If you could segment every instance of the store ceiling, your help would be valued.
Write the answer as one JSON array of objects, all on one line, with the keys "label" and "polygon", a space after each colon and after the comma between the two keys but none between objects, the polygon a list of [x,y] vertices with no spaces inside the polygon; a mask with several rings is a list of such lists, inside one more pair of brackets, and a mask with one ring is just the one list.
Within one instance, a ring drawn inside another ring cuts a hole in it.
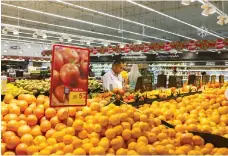
[{"label": "store ceiling", "polygon": [[[14,25],[19,25],[20,30],[19,31],[20,40],[36,41],[49,43],[53,40],[58,41],[60,36],[64,33],[69,34],[73,40],[71,44],[79,44],[82,40],[86,40],[90,39],[92,46],[98,46],[104,44],[105,41],[112,44],[117,44],[122,42],[127,43],[137,42],[137,40],[148,42],[179,41],[189,40],[190,38],[198,40],[202,38],[197,35],[197,29],[191,27],[140,7],[126,1],[67,1],[67,3],[88,8],[91,9],[137,22],[145,25],[144,26],[124,21],[89,11],[83,10],[74,6],[61,3],[57,1],[3,1],[2,3],[18,6],[25,8],[32,9],[32,12],[24,9],[19,9],[14,7],[10,7],[2,4],[2,29],[5,24]],[[202,11],[200,2],[195,2],[188,6],[182,5],[180,1],[169,1],[165,2],[153,1],[137,1],[137,3],[142,4],[148,7],[164,13],[168,15],[198,27],[204,26],[212,33],[216,34],[222,37],[228,38],[228,24],[222,26],[217,24],[217,14],[210,15],[207,17],[201,15]],[[48,30],[47,39],[39,38],[39,41],[31,37],[35,30]],[[228,2],[217,1],[212,3],[225,13],[228,14]],[[2,36],[2,37],[10,40],[19,38],[11,34],[11,36]],[[218,37],[208,35],[202,39],[217,39]],[[48,13],[55,15],[59,15],[62,17],[56,17],[43,14]],[[155,30],[156,28],[160,29],[171,32],[171,33]],[[126,30],[122,33],[117,29],[121,29]],[[41,11],[35,14],[34,10]],[[72,18],[70,19],[64,19],[64,17]],[[20,20],[16,19],[17,17],[21,18]],[[94,25],[88,22],[96,23]],[[155,27],[155,29],[149,28],[150,27]],[[74,20],[82,20],[81,22]]]}]

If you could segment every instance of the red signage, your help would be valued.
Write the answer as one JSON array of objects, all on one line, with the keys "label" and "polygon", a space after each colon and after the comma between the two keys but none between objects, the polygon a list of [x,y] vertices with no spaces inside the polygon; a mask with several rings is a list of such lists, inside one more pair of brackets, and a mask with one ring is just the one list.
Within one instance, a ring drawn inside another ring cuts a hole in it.
[{"label": "red signage", "polygon": [[190,41],[187,45],[187,49],[190,50],[195,50],[197,46],[196,47],[196,43],[194,41]]},{"label": "red signage", "polygon": [[112,46],[108,46],[108,53],[113,53],[114,51],[113,52],[113,47]]},{"label": "red signage", "polygon": [[143,52],[147,52],[150,51],[150,48],[148,43],[145,43],[143,47]]},{"label": "red signage", "polygon": [[76,47],[60,45],[55,45],[53,46],[52,57],[52,63],[51,86],[50,101],[50,105],[54,107],[69,106],[85,106],[87,103],[88,82],[89,56],[89,49],[80,48]]},{"label": "red signage", "polygon": [[126,44],[124,48],[124,51],[125,53],[129,53],[131,51],[130,46],[131,45]]},{"label": "red signage", "polygon": [[170,51],[172,48],[170,43],[168,42],[166,42],[164,46],[164,50],[166,51]]},{"label": "red signage", "polygon": [[215,48],[218,49],[223,49],[225,47],[225,43],[223,39],[219,39],[216,41]]}]

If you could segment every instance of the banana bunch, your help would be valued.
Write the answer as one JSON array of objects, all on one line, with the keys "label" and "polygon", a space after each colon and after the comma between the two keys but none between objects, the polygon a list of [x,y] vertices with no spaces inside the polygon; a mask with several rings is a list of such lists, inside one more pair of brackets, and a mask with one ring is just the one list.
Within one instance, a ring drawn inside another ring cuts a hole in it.
[{"label": "banana bunch", "polygon": [[7,83],[6,87],[6,91],[2,94],[8,94],[6,93],[11,94],[14,96],[16,96],[22,94],[29,93],[29,92],[25,90],[21,87],[20,88],[10,83]]}]

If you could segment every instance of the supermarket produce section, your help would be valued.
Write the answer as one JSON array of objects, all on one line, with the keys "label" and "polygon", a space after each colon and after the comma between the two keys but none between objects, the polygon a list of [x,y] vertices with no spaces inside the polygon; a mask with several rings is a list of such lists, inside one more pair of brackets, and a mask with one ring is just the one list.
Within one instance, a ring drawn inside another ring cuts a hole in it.
[{"label": "supermarket produce section", "polygon": [[[172,90],[174,93],[176,88],[168,89],[165,91],[155,90],[150,92],[140,93],[124,93],[118,89],[113,92],[98,93],[94,95],[92,99],[88,99],[86,107],[79,107],[53,108],[49,107],[49,97],[44,95],[35,96],[31,94],[19,94],[16,99],[11,93],[6,93],[2,102],[1,112],[2,114],[2,128],[1,132],[2,138],[2,153],[10,155],[33,155],[37,154],[44,155],[57,154],[62,155],[66,154],[83,155],[103,155],[107,154],[128,155],[153,155],[170,154],[175,155],[180,154],[201,155],[205,154],[224,155],[228,155],[228,102],[224,95],[225,90],[228,86],[226,82],[224,84],[204,86],[202,92],[187,93],[183,96],[177,95],[170,98]],[[121,96],[119,107],[112,102],[117,101],[117,95]],[[145,95],[149,98],[160,98],[153,101],[145,100]],[[139,106],[135,100],[137,96],[142,101]],[[126,100],[130,101],[128,104]]]}]

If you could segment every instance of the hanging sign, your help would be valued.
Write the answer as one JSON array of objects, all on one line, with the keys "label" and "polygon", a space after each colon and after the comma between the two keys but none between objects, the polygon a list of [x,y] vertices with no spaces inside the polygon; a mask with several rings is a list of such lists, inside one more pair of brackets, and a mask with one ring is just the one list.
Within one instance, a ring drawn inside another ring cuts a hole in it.
[{"label": "hanging sign", "polygon": [[225,43],[223,39],[219,39],[216,41],[215,48],[218,49],[223,49],[225,47]]},{"label": "hanging sign", "polygon": [[197,46],[196,47],[196,43],[194,41],[190,41],[187,45],[187,49],[190,50],[195,50]]},{"label": "hanging sign", "polygon": [[149,45],[148,43],[145,43],[143,47],[143,52],[148,52],[150,50]]},{"label": "hanging sign", "polygon": [[[89,54],[90,50],[88,49],[81,48],[77,47],[60,45],[57,44],[53,46],[52,57],[52,64],[51,85],[50,100],[50,104],[52,107],[71,106],[85,106],[87,103],[88,81],[89,58]],[[58,49],[59,47],[63,47],[59,50]]]},{"label": "hanging sign", "polygon": [[168,42],[166,42],[164,46],[164,50],[166,51],[170,51],[172,48],[170,43]]},{"label": "hanging sign", "polygon": [[130,46],[131,45],[126,44],[124,48],[124,51],[125,53],[129,53],[131,51]]}]

